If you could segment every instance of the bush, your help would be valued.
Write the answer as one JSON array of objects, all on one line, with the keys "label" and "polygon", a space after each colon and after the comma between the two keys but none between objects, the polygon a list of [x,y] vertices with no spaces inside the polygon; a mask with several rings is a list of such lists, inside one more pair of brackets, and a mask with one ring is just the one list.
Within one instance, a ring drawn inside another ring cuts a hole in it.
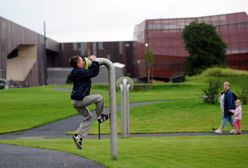
[{"label": "bush", "polygon": [[0,79],[0,89],[7,89],[8,87],[8,82],[6,80],[2,79]]},{"label": "bush", "polygon": [[221,81],[216,79],[210,79],[208,80],[208,84],[207,88],[201,90],[204,92],[203,98],[202,96],[203,101],[211,104],[217,103],[219,95],[220,90],[222,85]]},{"label": "bush", "polygon": [[238,99],[240,99],[242,103],[243,104],[247,104],[248,102],[248,81],[244,82],[238,89],[237,93]]},{"label": "bush", "polygon": [[248,75],[248,72],[247,71],[239,70],[235,70],[230,68],[214,67],[212,68],[210,68],[202,72],[201,76],[206,77],[204,76],[211,77],[220,77],[235,76]]}]

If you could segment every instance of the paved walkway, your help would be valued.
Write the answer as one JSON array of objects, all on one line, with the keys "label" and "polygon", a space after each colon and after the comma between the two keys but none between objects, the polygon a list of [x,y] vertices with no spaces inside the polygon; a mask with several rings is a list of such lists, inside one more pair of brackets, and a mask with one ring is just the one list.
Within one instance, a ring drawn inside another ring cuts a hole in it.
[{"label": "paved walkway", "polygon": [[86,168],[103,168],[103,166],[93,161],[88,160],[81,157],[66,153],[43,149],[39,149],[27,147],[18,146],[10,145],[1,145],[0,143],[0,168],[80,168],[78,167]]}]

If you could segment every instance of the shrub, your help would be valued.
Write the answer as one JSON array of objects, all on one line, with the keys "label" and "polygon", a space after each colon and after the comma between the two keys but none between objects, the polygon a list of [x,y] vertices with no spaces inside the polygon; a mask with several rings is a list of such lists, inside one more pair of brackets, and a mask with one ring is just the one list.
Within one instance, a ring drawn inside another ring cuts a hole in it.
[{"label": "shrub", "polygon": [[202,89],[202,90],[204,94],[202,98],[204,102],[206,102],[212,104],[216,103],[218,101],[219,93],[220,90],[222,85],[220,80],[214,79],[209,79],[208,82],[208,86],[206,88]]},{"label": "shrub", "polygon": [[248,75],[248,72],[247,71],[239,70],[235,70],[230,68],[214,67],[212,68],[210,68],[202,72],[201,76],[214,77],[220,77],[235,76]]},{"label": "shrub", "polygon": [[248,102],[248,81],[245,82],[241,85],[240,86],[238,89],[237,94],[238,98],[241,100],[242,104],[247,104]]}]

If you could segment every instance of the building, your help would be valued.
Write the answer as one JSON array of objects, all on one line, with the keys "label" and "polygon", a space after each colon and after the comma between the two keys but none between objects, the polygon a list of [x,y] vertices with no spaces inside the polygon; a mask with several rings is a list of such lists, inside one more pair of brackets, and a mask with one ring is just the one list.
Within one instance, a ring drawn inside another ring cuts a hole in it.
[{"label": "building", "polygon": [[[113,62],[117,62],[125,64],[125,74],[132,74],[132,67],[128,64],[128,60],[131,60],[133,51],[132,46],[133,46],[132,41],[111,42],[95,42],[63,43],[59,43],[56,41],[49,38],[44,38],[44,36],[8,20],[4,18],[0,17],[0,79],[2,78],[11,81],[12,85],[23,87],[43,85],[47,83],[65,83],[70,69],[68,61],[71,56],[78,54],[84,56],[95,54],[99,57],[109,58]],[[102,77],[102,80],[98,80],[101,84],[103,79],[107,82],[107,77]],[[117,77],[122,74],[117,69]],[[102,73],[106,76],[106,72]]]},{"label": "building", "polygon": [[124,73],[131,74],[132,74],[132,68],[129,63],[129,60],[131,60],[133,56],[133,42],[131,41],[118,41],[116,42],[89,42],[61,43],[61,54],[62,62],[61,66],[63,67],[67,67],[68,65],[68,61],[71,56],[74,55],[78,54],[82,56],[87,56],[93,54],[99,56],[97,57],[107,58],[111,60],[113,62],[118,62],[122,63],[126,65],[126,72]]},{"label": "building", "polygon": [[34,86],[41,85],[45,84],[46,74],[46,64],[43,62],[46,62],[46,57],[44,57],[45,53],[49,57],[58,57],[60,50],[59,43],[51,39],[47,38],[46,41],[46,47],[44,44],[44,36],[37,33],[24,27],[10,21],[1,17],[0,18],[0,77],[8,80],[9,81],[14,81],[15,85],[22,86]]},{"label": "building", "polygon": [[[68,61],[71,56],[75,55],[88,56],[93,54],[99,57],[106,58],[110,59],[113,63],[121,63],[125,65],[124,69],[119,67],[120,66],[116,66],[116,79],[118,79],[125,74],[129,75],[133,74],[131,64],[127,61],[132,60],[133,54],[133,41],[122,41],[120,42],[83,42],[65,43],[61,43],[60,46],[61,50],[60,51],[60,59],[53,57],[48,58],[47,67],[48,65],[48,83],[65,83],[66,79],[68,75],[72,68],[68,68],[69,64]],[[93,82],[102,83],[108,83],[107,77],[108,73],[106,67],[101,67],[100,73],[97,77],[93,79]]]},{"label": "building", "polygon": [[[4,18],[0,17],[0,79],[3,78],[13,82],[14,84],[22,86],[35,86],[45,84],[50,81],[61,83],[65,82],[65,80],[70,70],[68,60],[72,55],[78,54],[85,56],[92,54],[109,59],[113,62],[118,62],[126,65],[124,73],[129,76],[141,79],[147,78],[146,69],[146,63],[144,57],[144,52],[147,47],[152,50],[154,57],[154,64],[152,68],[152,77],[158,79],[166,81],[173,81],[183,76],[187,57],[189,55],[185,49],[182,34],[184,27],[194,21],[204,22],[215,25],[217,31],[228,46],[226,53],[227,66],[237,69],[248,70],[248,15],[244,12],[236,13],[220,15],[189,18],[165,19],[156,19],[146,20],[136,26],[134,32],[134,41],[100,42],[86,42],[60,43],[50,38],[46,38],[42,35],[10,21]],[[49,74],[54,80],[48,80]]]},{"label": "building", "polygon": [[153,77],[160,79],[170,80],[179,76],[183,76],[185,67],[186,59],[189,54],[185,49],[182,34],[184,27],[194,21],[205,22],[214,25],[217,31],[228,47],[226,53],[226,57],[227,65],[232,68],[239,69],[248,70],[248,15],[244,12],[238,13],[220,15],[201,17],[169,19],[158,19],[146,20],[136,26],[134,33],[134,55],[136,62],[133,63],[134,71],[134,76],[141,78],[146,78],[146,66],[144,56],[145,47],[149,47],[154,54]]}]

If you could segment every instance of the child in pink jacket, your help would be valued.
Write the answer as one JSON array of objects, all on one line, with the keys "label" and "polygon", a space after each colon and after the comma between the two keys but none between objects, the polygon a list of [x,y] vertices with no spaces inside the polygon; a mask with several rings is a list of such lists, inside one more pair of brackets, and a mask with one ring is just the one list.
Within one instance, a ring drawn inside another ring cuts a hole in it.
[{"label": "child in pink jacket", "polygon": [[234,110],[230,110],[230,112],[234,113],[234,126],[235,130],[234,134],[240,134],[241,132],[240,126],[240,122],[242,118],[242,111],[241,102],[238,98],[235,102],[236,109]]}]

